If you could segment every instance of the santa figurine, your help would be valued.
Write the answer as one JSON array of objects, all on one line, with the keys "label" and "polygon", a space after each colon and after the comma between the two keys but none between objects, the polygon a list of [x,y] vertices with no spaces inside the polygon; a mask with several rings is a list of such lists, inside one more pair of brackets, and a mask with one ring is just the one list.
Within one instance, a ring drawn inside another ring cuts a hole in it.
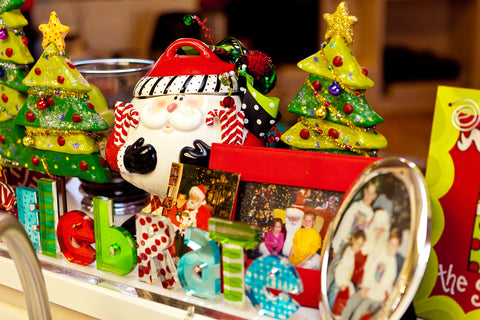
[{"label": "santa figurine", "polygon": [[213,48],[196,39],[183,38],[176,41],[171,44],[144,77],[139,80],[134,90],[134,97],[131,103],[125,104],[117,101],[115,108],[115,128],[110,137],[106,149],[107,160],[111,167],[120,172],[123,178],[134,185],[162,199],[166,194],[172,161],[208,166],[210,146],[214,143],[223,143],[237,145],[265,146],[269,132],[279,119],[278,106],[278,99],[264,96],[274,85],[275,73],[269,57],[256,51],[249,51],[233,38],[228,38]]}]

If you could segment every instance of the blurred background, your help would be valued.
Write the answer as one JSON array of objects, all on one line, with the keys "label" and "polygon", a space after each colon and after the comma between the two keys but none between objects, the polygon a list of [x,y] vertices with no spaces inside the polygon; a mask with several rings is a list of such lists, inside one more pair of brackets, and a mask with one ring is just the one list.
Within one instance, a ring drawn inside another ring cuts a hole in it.
[{"label": "blurred background", "polygon": [[[297,62],[318,51],[326,30],[323,13],[333,13],[340,0],[100,0],[35,0],[23,10],[30,22],[29,35],[31,51],[36,60],[41,53],[39,25],[48,21],[50,11],[56,11],[62,24],[70,26],[71,30],[67,37],[67,52],[75,62],[84,59],[120,57],[157,59],[169,44],[180,37],[196,37],[208,42],[198,25],[185,26],[182,17],[186,14],[197,14],[201,19],[208,18],[206,26],[211,29],[215,44],[229,36],[237,37],[250,49],[260,50],[271,57],[277,69],[278,79],[276,87],[269,95],[280,97],[283,122],[296,123],[296,116],[287,112],[286,108],[302,85],[307,74],[295,66]],[[424,168],[427,155],[437,86],[442,85],[472,88],[480,88],[480,48],[478,40],[480,28],[480,0],[348,0],[349,14],[359,18],[354,30],[353,53],[361,65],[367,68],[376,86],[367,91],[366,96],[372,108],[386,120],[376,128],[387,137],[389,145],[380,155],[404,155]]]}]

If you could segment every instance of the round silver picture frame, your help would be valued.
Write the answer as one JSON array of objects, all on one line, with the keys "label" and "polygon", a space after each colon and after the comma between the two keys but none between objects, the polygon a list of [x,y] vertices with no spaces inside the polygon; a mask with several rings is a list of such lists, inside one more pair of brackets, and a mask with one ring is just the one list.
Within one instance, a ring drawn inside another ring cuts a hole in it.
[{"label": "round silver picture frame", "polygon": [[319,308],[325,319],[342,320],[387,319],[393,320],[400,319],[411,304],[425,271],[431,248],[430,236],[431,232],[431,206],[428,192],[423,175],[414,163],[402,158],[386,158],[376,162],[365,170],[345,194],[336,216],[327,233],[321,259],[321,299]]}]

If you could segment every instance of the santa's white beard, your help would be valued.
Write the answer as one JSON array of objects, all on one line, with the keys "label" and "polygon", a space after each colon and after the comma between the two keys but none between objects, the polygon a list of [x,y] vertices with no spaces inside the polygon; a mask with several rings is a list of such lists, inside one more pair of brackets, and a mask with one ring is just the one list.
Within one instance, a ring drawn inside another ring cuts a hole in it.
[{"label": "santa's white beard", "polygon": [[[222,135],[220,122],[217,118],[211,126],[205,125],[205,118],[211,110],[222,108],[220,103],[225,96],[204,95],[204,104],[187,110],[179,103],[177,108],[172,113],[166,110],[153,110],[153,99],[135,99],[131,102],[140,114],[140,121],[136,128],[129,128],[125,144],[120,149],[117,156],[117,163],[121,174],[124,179],[137,187],[162,198],[166,196],[170,174],[171,164],[179,161],[180,152],[185,146],[193,147],[194,140],[201,140],[210,146],[214,143],[222,143]],[[147,174],[132,173],[125,169],[123,161],[123,156],[127,147],[135,143],[140,138],[144,138],[144,145],[152,145],[156,151],[157,161],[155,169]],[[240,97],[234,96],[238,111],[240,108]]]},{"label": "santa's white beard", "polygon": [[201,203],[203,202],[199,201],[188,200],[186,204],[186,208],[189,210],[197,210],[203,204]]},{"label": "santa's white beard", "polygon": [[286,234],[286,235],[282,252],[284,256],[288,256],[289,255],[293,245],[293,239],[295,234],[297,230],[301,228],[302,223],[300,218],[298,222],[292,222],[287,219],[285,224]]}]

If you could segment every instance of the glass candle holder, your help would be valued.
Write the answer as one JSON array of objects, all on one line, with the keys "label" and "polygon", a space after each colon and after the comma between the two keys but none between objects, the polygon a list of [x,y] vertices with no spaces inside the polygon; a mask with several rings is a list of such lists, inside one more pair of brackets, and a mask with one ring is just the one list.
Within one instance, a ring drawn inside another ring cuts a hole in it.
[{"label": "glass candle holder", "polygon": [[[99,88],[105,99],[109,110],[98,111],[101,114],[110,113],[110,119],[113,120],[115,102],[120,101],[127,103],[131,101],[133,97],[133,90],[139,79],[145,75],[148,70],[153,66],[154,61],[150,60],[123,58],[114,58],[110,59],[105,59],[87,60],[74,62],[75,67],[79,70],[89,83]],[[113,199],[115,214],[127,214],[139,212],[148,203],[150,195],[146,192],[125,181],[117,171],[111,170],[111,181],[104,183],[96,183],[80,179],[80,185],[79,190],[82,194],[83,198],[81,203],[83,208],[90,211],[93,209],[93,197],[98,196],[103,196]],[[103,156],[105,156],[104,146],[113,128],[113,124],[108,131],[102,133],[104,137],[100,143],[100,149]]]}]

